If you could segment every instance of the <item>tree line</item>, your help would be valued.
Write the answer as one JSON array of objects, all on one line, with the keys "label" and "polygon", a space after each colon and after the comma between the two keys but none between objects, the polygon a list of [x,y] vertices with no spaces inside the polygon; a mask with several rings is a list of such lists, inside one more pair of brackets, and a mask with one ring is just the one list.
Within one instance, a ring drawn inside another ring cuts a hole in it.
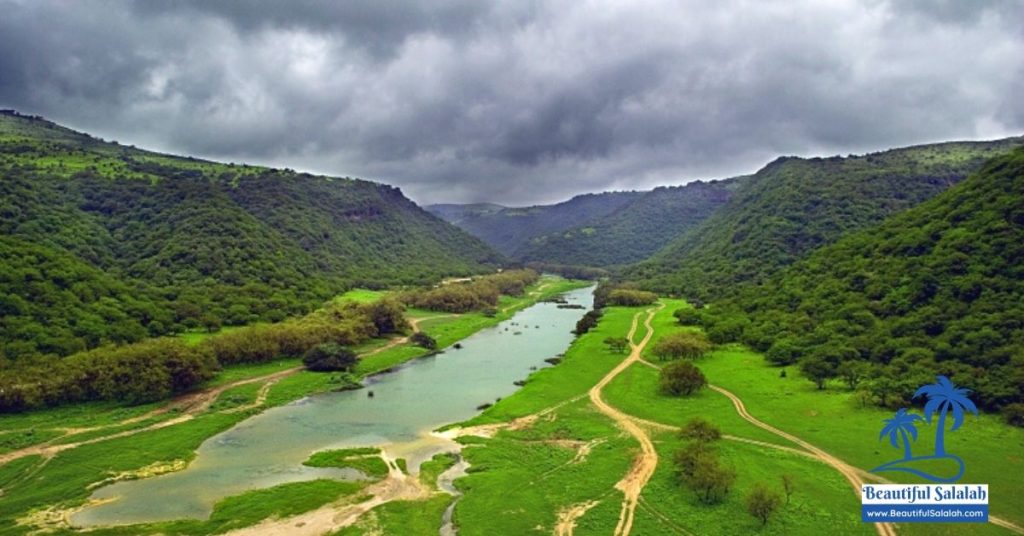
[{"label": "tree line", "polygon": [[[408,329],[401,304],[393,300],[383,300],[369,304],[347,302],[333,303],[306,316],[276,324],[245,327],[208,338],[193,347],[176,338],[159,338],[121,346],[108,346],[74,354],[63,359],[52,357],[15,364],[0,371],[0,412],[14,412],[73,403],[104,400],[135,404],[155,401],[192,390],[210,378],[224,365],[270,361],[275,359],[304,357],[313,349],[327,343],[340,347],[354,346],[371,338]],[[310,363],[310,369],[331,370],[322,359]],[[333,357],[336,361],[343,353],[337,351]]]}]

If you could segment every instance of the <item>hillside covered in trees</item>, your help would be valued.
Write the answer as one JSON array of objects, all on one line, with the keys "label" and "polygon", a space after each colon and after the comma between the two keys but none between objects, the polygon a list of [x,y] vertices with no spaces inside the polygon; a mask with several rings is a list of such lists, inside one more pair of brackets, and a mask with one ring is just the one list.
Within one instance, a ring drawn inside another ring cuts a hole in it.
[{"label": "hillside covered in trees", "polygon": [[877,224],[887,217],[916,205],[945,190],[979,168],[985,160],[1003,154],[1024,143],[1021,137],[989,142],[955,142],[904,148],[860,156],[821,158],[780,158],[741,182],[729,202],[694,229],[684,234],[646,261],[624,270],[621,278],[638,282],[649,289],[705,299],[722,297],[741,283],[763,281],[781,268],[801,259],[817,248],[834,242],[844,234]]},{"label": "hillside covered in trees", "polygon": [[682,186],[660,187],[648,192],[612,213],[582,226],[534,238],[512,253],[515,258],[525,261],[596,267],[635,263],[646,259],[670,242],[698,225],[727,203],[735,189],[743,179],[729,179],[720,181],[695,181]]},{"label": "hillside covered in trees", "polygon": [[527,207],[504,207],[483,203],[463,205],[442,204],[429,206],[425,208],[484,241],[502,253],[512,255],[532,239],[552,233],[556,233],[598,221],[622,207],[642,197],[643,192],[606,192],[602,193],[579,195],[567,201],[552,205],[539,205]]},{"label": "hillside covered in trees", "polygon": [[987,162],[980,171],[932,199],[819,250],[759,285],[748,285],[698,315],[686,314],[682,321],[702,322],[717,342],[738,340],[766,353],[768,359],[780,365],[797,363],[819,381],[839,376],[875,402],[895,406],[908,402],[917,388],[942,373],[975,393],[971,397],[989,410],[1024,402],[1024,255],[1024,147]]},{"label": "hillside covered in trees", "polygon": [[38,118],[0,112],[0,339],[3,349],[0,359],[16,359],[43,354],[68,355],[106,343],[129,342],[195,327],[277,320],[308,311],[349,287],[421,283],[445,277],[489,271],[502,259],[484,243],[419,208],[396,188],[360,180],[323,177],[283,170],[209,162],[154,153],[99,140]]}]

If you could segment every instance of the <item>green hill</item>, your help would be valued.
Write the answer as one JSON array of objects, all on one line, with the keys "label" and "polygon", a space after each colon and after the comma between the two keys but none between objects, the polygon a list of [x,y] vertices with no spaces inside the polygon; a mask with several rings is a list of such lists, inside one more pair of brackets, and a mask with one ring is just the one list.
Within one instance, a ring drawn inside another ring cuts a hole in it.
[{"label": "green hill", "polygon": [[455,205],[433,205],[426,208],[482,240],[504,254],[511,255],[530,240],[547,234],[560,232],[597,221],[643,195],[639,192],[604,192],[606,193],[580,195],[559,204],[503,208],[494,211],[489,208],[498,206],[487,204]]},{"label": "green hill", "polygon": [[812,359],[824,364],[824,373],[844,372],[843,362],[867,362],[868,368],[860,371],[874,400],[891,406],[906,402],[916,388],[942,373],[977,393],[971,397],[988,409],[1024,401],[1024,215],[1024,148],[991,160],[976,174],[932,199],[819,250],[759,285],[746,285],[733,296],[708,309],[709,331],[725,341],[735,337],[767,353],[769,359],[781,364]]},{"label": "green hill", "polygon": [[154,153],[99,140],[38,118],[0,112],[0,340],[6,358],[46,353],[62,355],[105,342],[125,342],[205,324],[272,321],[309,310],[327,298],[350,287],[415,283],[488,270],[501,258],[485,244],[419,208],[395,188],[366,181],[315,176],[291,171],[218,163]]},{"label": "green hill", "polygon": [[740,179],[730,179],[725,181],[695,182],[682,186],[656,188],[610,214],[582,226],[534,238],[513,252],[513,257],[526,261],[588,266],[606,266],[639,262],[649,257],[669,242],[698,225],[726,203],[739,183]]},{"label": "green hill", "polygon": [[739,283],[760,281],[819,247],[833,242],[846,233],[865,228],[934,196],[978,169],[986,159],[1005,153],[1024,142],[1021,137],[990,142],[956,142],[912,147],[859,156],[823,158],[779,158],[741,183],[728,203],[696,228],[680,237],[646,261],[624,271],[622,276],[656,290],[706,298],[722,297]]}]

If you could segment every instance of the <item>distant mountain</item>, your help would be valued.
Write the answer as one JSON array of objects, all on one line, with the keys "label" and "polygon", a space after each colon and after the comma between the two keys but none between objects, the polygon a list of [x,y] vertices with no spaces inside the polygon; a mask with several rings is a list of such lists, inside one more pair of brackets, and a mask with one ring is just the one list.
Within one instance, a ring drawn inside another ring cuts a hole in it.
[{"label": "distant mountain", "polygon": [[1005,154],[1024,142],[1021,137],[989,142],[954,142],[904,148],[860,156],[821,158],[779,158],[741,183],[727,204],[694,229],[675,240],[648,260],[624,270],[621,276],[656,290],[706,298],[717,298],[727,294],[740,283],[763,281],[781,268],[802,258],[815,249],[833,242],[846,233],[866,228],[937,195],[978,169],[986,159]]},{"label": "distant mountain", "polygon": [[564,202],[552,205],[541,205],[526,207],[504,208],[494,211],[489,208],[498,206],[487,204],[457,205],[433,205],[427,208],[436,214],[482,240],[506,255],[510,255],[532,239],[544,235],[562,231],[596,221],[643,195],[639,192],[605,192],[607,193],[581,195]]},{"label": "distant mountain", "polygon": [[38,118],[0,112],[0,346],[0,359],[40,354],[64,355],[107,342],[125,342],[197,325],[275,320],[308,310],[347,287],[416,283],[489,270],[502,259],[489,246],[419,208],[396,188],[360,180],[315,176],[292,171],[219,163],[160,154],[106,142]]},{"label": "distant mountain", "polygon": [[[707,309],[712,325],[710,332],[729,333],[764,352],[779,365],[806,359],[819,359],[835,373],[846,361],[864,361],[872,367],[861,375],[870,379],[869,390],[886,406],[907,403],[917,388],[941,373],[973,391],[971,398],[988,409],[1024,401],[1024,318],[1020,309],[1024,299],[1024,147],[987,162],[978,172],[930,200],[826,246],[757,285],[744,285],[732,296]],[[985,145],[939,145],[934,151],[979,149]],[[989,144],[992,153],[1003,152],[1005,143]]]},{"label": "distant mountain", "polygon": [[668,243],[698,225],[729,201],[741,178],[708,182],[696,181],[683,186],[661,187],[645,193],[608,215],[591,221],[583,226],[540,236],[532,239],[511,253],[513,257],[525,261],[600,267],[638,262],[649,257]]},{"label": "distant mountain", "polygon": [[467,218],[473,217],[484,216],[495,213],[507,208],[501,205],[490,203],[473,203],[471,204],[440,204],[426,205],[423,208],[437,216],[456,225]]}]

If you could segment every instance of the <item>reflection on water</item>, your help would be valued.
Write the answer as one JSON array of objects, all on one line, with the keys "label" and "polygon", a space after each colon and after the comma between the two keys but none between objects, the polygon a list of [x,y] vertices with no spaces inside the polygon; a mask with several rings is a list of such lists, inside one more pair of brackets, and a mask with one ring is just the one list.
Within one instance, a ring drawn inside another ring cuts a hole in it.
[{"label": "reflection on water", "polygon": [[[526,378],[533,368],[546,366],[545,359],[563,352],[572,341],[571,331],[584,311],[557,308],[555,304],[541,303],[519,312],[511,319],[461,341],[462,349],[450,349],[436,356],[417,360],[391,373],[379,375],[366,381],[376,396],[369,398],[364,390],[319,394],[261,413],[202,443],[196,457],[186,470],[141,480],[116,483],[96,490],[93,499],[117,499],[80,511],[71,518],[76,526],[144,523],[184,518],[207,518],[216,502],[248,490],[271,487],[278,484],[324,478],[359,478],[358,471],[301,466],[312,452],[325,449],[384,445],[390,456],[407,458],[409,469],[415,471],[423,460],[452,447],[448,442],[427,433],[443,424],[465,420],[477,413],[476,406],[509,395],[516,389],[512,382]],[[567,292],[567,301],[590,308],[592,301],[591,288]]]}]

